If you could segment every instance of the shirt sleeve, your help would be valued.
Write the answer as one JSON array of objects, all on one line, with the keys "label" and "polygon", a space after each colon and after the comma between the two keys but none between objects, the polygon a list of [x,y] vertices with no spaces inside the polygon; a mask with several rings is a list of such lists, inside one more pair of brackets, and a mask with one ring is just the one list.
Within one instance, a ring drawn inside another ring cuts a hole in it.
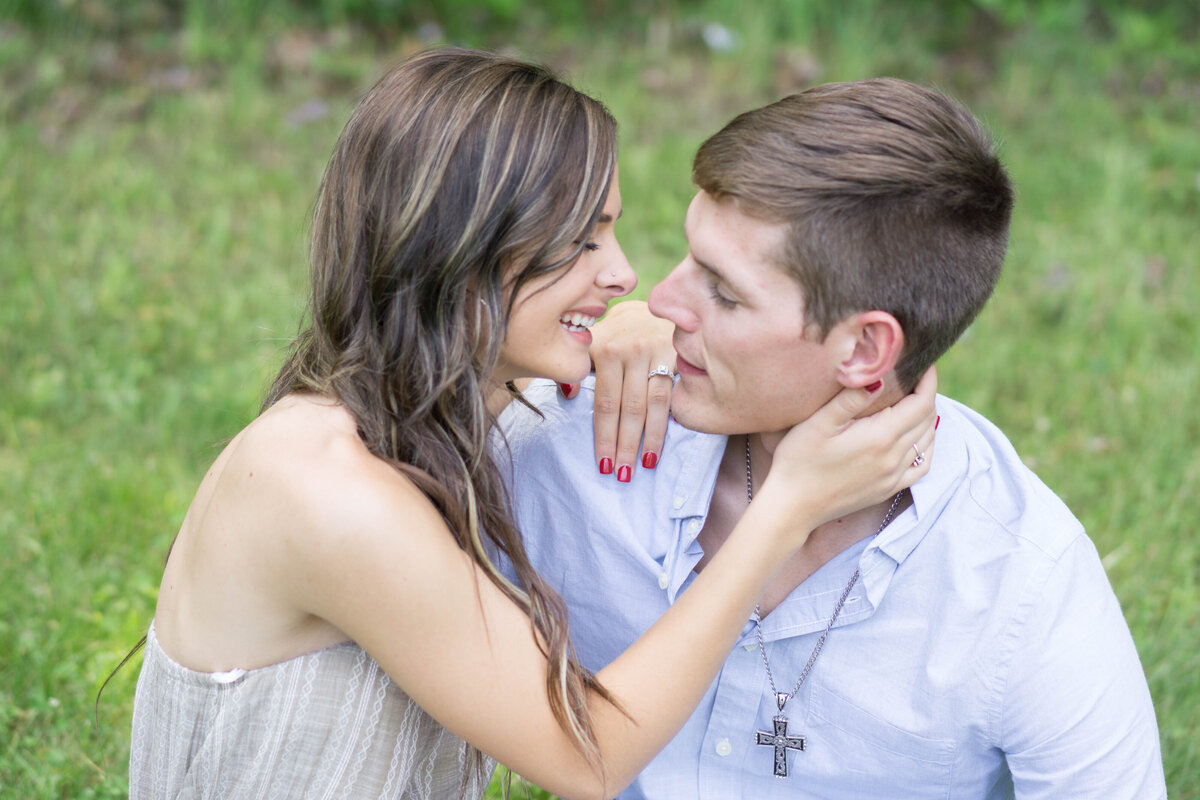
[{"label": "shirt sleeve", "polygon": [[1005,688],[1001,722],[1001,740],[1019,800],[1066,800],[1070,798],[1103,798],[1107,800],[1149,800],[1166,797],[1158,731],[1151,697],[1133,640],[1092,541],[1081,532],[1054,567],[1040,592],[1034,593],[1026,609]]}]

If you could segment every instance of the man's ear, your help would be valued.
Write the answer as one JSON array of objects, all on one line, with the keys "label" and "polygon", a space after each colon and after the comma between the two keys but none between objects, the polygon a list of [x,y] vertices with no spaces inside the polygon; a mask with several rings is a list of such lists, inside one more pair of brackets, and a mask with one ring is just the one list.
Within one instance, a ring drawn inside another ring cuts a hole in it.
[{"label": "man's ear", "polygon": [[904,332],[896,318],[886,311],[872,310],[853,315],[837,325],[838,332],[845,338],[847,355],[837,366],[838,381],[845,387],[865,387],[885,378],[894,368],[904,348]]}]

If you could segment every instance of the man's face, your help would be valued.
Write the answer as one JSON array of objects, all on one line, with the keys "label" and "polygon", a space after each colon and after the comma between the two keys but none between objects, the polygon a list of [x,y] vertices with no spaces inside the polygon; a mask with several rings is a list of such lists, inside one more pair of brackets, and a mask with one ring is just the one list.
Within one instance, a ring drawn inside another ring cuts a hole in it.
[{"label": "man's face", "polygon": [[700,191],[689,206],[685,227],[689,248],[688,256],[650,293],[650,312],[675,323],[674,339],[680,376],[672,397],[672,413],[679,422],[692,429],[727,434],[780,431],[808,417],[838,391],[838,357],[830,346],[805,335],[802,294],[798,283],[774,264],[787,231],[783,224],[765,222],[743,214],[732,200],[717,200]]}]

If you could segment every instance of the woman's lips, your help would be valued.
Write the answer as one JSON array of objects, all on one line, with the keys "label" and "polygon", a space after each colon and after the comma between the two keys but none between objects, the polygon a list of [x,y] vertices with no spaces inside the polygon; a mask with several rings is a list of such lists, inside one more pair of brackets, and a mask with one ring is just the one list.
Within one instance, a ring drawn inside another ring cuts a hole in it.
[{"label": "woman's lips", "polygon": [[559,317],[559,323],[568,334],[585,345],[590,346],[593,338],[589,328],[607,311],[605,306],[593,306],[573,310],[566,312]]}]

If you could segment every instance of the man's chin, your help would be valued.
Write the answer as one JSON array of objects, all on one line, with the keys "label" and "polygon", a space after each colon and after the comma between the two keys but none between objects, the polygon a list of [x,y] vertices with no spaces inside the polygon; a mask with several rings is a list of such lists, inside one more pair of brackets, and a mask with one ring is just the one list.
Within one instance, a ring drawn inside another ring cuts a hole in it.
[{"label": "man's chin", "polygon": [[672,405],[671,414],[675,422],[690,430],[702,433],[715,434],[730,434],[728,419],[723,419],[719,413],[683,404],[679,406]]},{"label": "man's chin", "polygon": [[807,417],[798,417],[794,419],[773,415],[769,418],[758,418],[742,415],[732,416],[718,408],[685,402],[672,403],[671,415],[675,422],[690,430],[702,433],[730,436],[749,433],[764,434],[771,432],[779,432],[781,436],[794,425],[803,421]]},{"label": "man's chin", "polygon": [[670,411],[673,421],[684,427],[694,431],[708,433],[715,432],[706,429],[703,424],[703,419],[702,415],[697,415],[694,409],[690,408],[685,405],[681,406],[673,403]]}]

